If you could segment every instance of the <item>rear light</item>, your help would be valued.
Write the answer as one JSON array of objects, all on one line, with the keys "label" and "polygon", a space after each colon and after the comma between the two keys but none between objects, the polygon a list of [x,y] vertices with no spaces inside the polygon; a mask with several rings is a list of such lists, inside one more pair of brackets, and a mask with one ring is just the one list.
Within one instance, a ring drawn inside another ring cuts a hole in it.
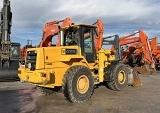
[{"label": "rear light", "polygon": [[18,74],[21,74],[21,70],[18,70]]},{"label": "rear light", "polygon": [[41,77],[46,77],[46,73],[41,73]]}]

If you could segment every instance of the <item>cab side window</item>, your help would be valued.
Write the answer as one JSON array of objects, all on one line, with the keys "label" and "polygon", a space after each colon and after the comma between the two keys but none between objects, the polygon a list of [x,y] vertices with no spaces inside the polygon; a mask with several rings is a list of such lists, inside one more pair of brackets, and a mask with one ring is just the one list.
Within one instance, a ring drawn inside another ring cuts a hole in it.
[{"label": "cab side window", "polygon": [[93,53],[93,49],[92,46],[93,48],[92,43],[92,30],[91,29],[87,29],[86,31],[85,29],[84,36],[84,52],[87,53]]},{"label": "cab side window", "polygon": [[71,29],[70,31],[70,29],[65,31],[65,45],[69,46],[73,46],[76,45],[80,46],[80,40],[79,33],[79,29],[77,28],[73,29]]}]

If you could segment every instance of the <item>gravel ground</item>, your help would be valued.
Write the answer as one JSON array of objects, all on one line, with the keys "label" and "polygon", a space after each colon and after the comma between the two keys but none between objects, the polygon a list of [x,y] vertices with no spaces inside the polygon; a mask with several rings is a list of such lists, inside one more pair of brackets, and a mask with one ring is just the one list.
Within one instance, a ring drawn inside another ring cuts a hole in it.
[{"label": "gravel ground", "polygon": [[100,86],[94,90],[94,92],[91,98],[86,102],[80,104],[68,102],[64,97],[62,93],[58,93],[53,95],[47,96],[43,95],[38,91],[34,85],[31,85],[27,83],[17,82],[0,82],[0,113],[160,113],[160,80],[160,76],[158,73],[155,75],[141,75],[140,77],[143,84],[141,87],[128,87],[122,91],[113,91],[108,89],[104,86]]}]

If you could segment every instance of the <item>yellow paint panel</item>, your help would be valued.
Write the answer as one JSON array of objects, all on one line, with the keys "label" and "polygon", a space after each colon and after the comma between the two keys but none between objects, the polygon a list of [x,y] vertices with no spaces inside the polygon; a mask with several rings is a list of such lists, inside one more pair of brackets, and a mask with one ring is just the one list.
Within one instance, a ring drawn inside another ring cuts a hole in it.
[{"label": "yellow paint panel", "polygon": [[[26,68],[21,69],[20,67],[19,70],[21,70],[21,74],[18,74],[21,80],[24,80],[34,84],[42,86],[47,87],[61,86],[62,84],[62,80],[65,73],[71,66],[78,65],[82,65],[88,67],[92,72],[94,76],[94,68],[98,69],[98,73],[97,76],[99,76],[99,81],[102,82],[103,82],[104,76],[104,68],[110,65],[111,61],[116,59],[114,55],[110,55],[112,51],[108,50],[103,50],[105,49],[100,50],[97,54],[97,59],[94,61],[97,63],[88,63],[84,57],[84,56],[81,55],[81,49],[77,46],[62,46],[60,47],[49,47],[37,48],[27,49],[30,50],[35,50],[37,51],[37,55],[36,68],[38,70],[32,71]],[[74,54],[66,54],[65,50],[67,49],[76,49],[78,53]],[[45,77],[41,77],[41,73],[44,72],[48,75],[44,78]]]}]

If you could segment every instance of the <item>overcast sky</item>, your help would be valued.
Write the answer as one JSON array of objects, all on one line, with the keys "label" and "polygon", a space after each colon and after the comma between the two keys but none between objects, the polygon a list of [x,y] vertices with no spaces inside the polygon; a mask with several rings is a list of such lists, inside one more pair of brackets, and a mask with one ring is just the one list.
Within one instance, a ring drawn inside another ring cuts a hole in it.
[{"label": "overcast sky", "polygon": [[[11,0],[11,8],[13,15],[12,24],[12,28],[11,41],[19,42],[23,45],[27,44],[27,39],[32,40],[33,45],[38,45],[41,39],[42,35],[42,30],[46,22],[56,20],[61,20],[67,17],[71,17],[74,23],[87,23],[92,24],[98,19],[102,19],[105,27],[105,31],[104,36],[107,36],[117,34],[121,36],[132,33],[132,32],[140,30],[144,30],[151,39],[155,36],[160,37],[160,0]],[[0,6],[1,8],[4,0],[0,0]]]}]

